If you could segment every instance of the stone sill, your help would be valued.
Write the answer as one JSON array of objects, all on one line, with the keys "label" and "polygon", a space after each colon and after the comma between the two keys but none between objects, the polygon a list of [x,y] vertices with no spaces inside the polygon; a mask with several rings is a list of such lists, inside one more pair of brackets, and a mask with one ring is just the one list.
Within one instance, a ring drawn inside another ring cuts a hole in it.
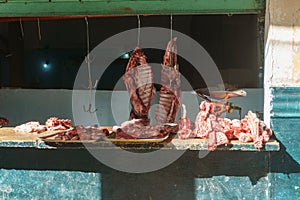
[{"label": "stone sill", "polygon": [[[156,143],[154,142],[136,142],[132,143],[126,142],[115,142],[113,143],[109,141],[79,141],[51,142],[40,139],[38,134],[28,134],[16,133],[10,128],[0,128],[0,147],[30,148],[45,149],[56,149],[60,148],[71,149],[81,149],[85,148],[104,149],[121,149],[143,151],[160,149],[165,150],[207,150],[206,141],[205,139],[189,139],[183,140],[175,138],[173,135],[163,142]],[[253,142],[247,143],[242,143],[236,140],[232,140],[229,144],[225,145],[218,145],[217,150],[228,151],[226,150],[233,151],[239,150],[242,151],[259,151],[254,147]],[[260,151],[279,151],[280,147],[279,142],[273,139],[266,143]]]}]

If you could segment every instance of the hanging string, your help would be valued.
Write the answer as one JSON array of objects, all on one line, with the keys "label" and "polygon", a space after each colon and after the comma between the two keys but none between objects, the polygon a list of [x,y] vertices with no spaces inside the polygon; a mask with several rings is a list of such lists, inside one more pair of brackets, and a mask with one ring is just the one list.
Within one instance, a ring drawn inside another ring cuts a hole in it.
[{"label": "hanging string", "polygon": [[92,92],[93,86],[91,74],[91,67],[90,50],[90,46],[89,29],[89,25],[87,17],[85,17],[86,27],[86,35],[87,53],[86,60],[88,71],[88,76],[89,82],[88,80],[89,97],[89,102],[88,109],[85,108],[85,106],[83,106],[85,112],[93,113],[97,111],[97,109],[96,109],[92,111]]},{"label": "hanging string", "polygon": [[22,21],[22,20],[20,17],[19,24],[20,22],[20,28],[22,40],[24,37],[24,31]]},{"label": "hanging string", "polygon": [[85,17],[86,27],[86,36],[87,52],[86,61],[88,69],[88,73],[89,83],[88,88],[91,89],[92,89],[92,82],[91,77],[90,62],[91,62],[90,57],[89,50],[90,52],[90,46],[89,31],[89,25],[87,17]]},{"label": "hanging string", "polygon": [[170,40],[172,40],[173,36],[173,32],[172,34],[173,28],[173,17],[171,13],[170,18]]},{"label": "hanging string", "polygon": [[39,40],[42,40],[41,31],[40,25],[40,21],[38,17],[37,23],[38,29],[38,34]]},{"label": "hanging string", "polygon": [[140,27],[141,29],[140,17],[141,16],[137,15],[138,25],[138,31],[137,44],[138,48],[140,45]]}]

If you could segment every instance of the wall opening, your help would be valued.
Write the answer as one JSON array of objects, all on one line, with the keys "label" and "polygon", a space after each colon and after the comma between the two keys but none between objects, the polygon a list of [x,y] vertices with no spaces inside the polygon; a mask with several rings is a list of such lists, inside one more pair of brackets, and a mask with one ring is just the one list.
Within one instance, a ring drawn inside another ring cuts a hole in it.
[{"label": "wall opening", "polygon": [[[76,74],[86,55],[86,27],[84,18],[77,19],[66,19],[44,20],[32,20],[0,23],[0,57],[1,71],[0,82],[2,87],[15,88],[13,87],[40,89],[72,89]],[[261,88],[263,80],[262,53],[261,46],[263,34],[259,25],[258,15],[252,14],[245,14],[241,15],[179,15],[173,16],[173,29],[191,37],[206,49],[220,70],[226,89],[245,88]],[[135,15],[125,17],[97,18],[89,18],[90,40],[90,50],[106,39],[113,35],[129,29],[137,28],[137,20]],[[123,58],[118,58],[108,68],[104,77],[98,85],[99,90],[111,90],[125,71],[128,60]],[[183,59],[179,57],[180,71],[190,82],[193,88],[205,87],[200,74],[193,73],[193,66]],[[170,27],[170,16],[141,16],[141,27]],[[145,50],[149,63],[161,63],[164,51]],[[106,53],[109,55],[109,48]]]}]

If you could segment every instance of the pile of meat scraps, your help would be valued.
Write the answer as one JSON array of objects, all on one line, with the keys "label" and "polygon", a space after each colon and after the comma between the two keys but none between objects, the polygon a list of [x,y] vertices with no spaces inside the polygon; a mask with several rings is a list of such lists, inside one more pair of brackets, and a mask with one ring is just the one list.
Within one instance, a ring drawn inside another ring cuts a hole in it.
[{"label": "pile of meat scraps", "polygon": [[256,114],[250,111],[248,113],[244,118],[240,120],[236,119],[230,120],[232,119],[218,117],[214,112],[214,104],[204,101],[200,105],[200,111],[197,116],[195,123],[191,122],[189,118],[186,116],[185,106],[184,108],[184,115],[180,118],[178,126],[179,126],[178,136],[180,139],[195,138],[204,138],[208,140],[208,150],[215,150],[218,145],[224,144],[228,144],[232,140],[237,139],[242,142],[254,142],[254,146],[259,150],[263,147],[263,143],[268,142],[272,134],[272,130],[267,127],[265,123],[257,118]]},{"label": "pile of meat scraps", "polygon": [[72,120],[66,119],[59,119],[55,117],[50,117],[45,123],[45,125],[40,124],[39,122],[35,121],[28,122],[15,127],[13,130],[16,132],[23,133],[40,133],[48,130],[49,131],[65,130],[70,129],[72,128],[71,121]]}]

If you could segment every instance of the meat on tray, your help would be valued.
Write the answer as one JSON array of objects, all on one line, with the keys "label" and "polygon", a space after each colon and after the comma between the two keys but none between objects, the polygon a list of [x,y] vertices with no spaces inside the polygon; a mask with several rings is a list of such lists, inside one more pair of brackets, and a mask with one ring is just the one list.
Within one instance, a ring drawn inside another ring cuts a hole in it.
[{"label": "meat on tray", "polygon": [[116,134],[116,139],[142,139],[159,138],[163,137],[172,132],[176,132],[178,130],[177,127],[178,126],[166,125],[144,126],[140,121],[141,120],[135,120],[135,119],[123,123],[120,127],[117,126],[113,127],[113,130]]},{"label": "meat on tray", "polygon": [[71,120],[67,119],[61,119],[54,117],[52,117],[47,120],[46,119],[45,125],[43,125],[36,121],[31,121],[20,125],[15,127],[13,130],[16,132],[25,133],[30,133],[34,132],[38,133],[46,131],[54,131],[71,129],[72,127]]},{"label": "meat on tray", "polygon": [[[272,130],[267,127],[265,123],[257,118],[256,114],[250,111],[248,113],[244,118],[240,120],[236,119],[231,120],[227,118],[223,118],[219,117],[214,113],[215,107],[214,109],[215,104],[204,101],[200,104],[200,111],[196,118],[195,125],[195,129],[191,128],[188,131],[188,121],[186,117],[179,120],[179,133],[178,137],[182,139],[198,137],[199,138],[206,138],[208,141],[208,150],[215,150],[218,145],[224,144],[228,144],[230,140],[234,140],[237,139],[242,142],[253,142],[255,147],[259,150],[263,147],[263,143],[268,142],[272,134]],[[191,129],[192,133],[189,133]]]},{"label": "meat on tray", "polygon": [[161,71],[161,82],[162,88],[161,86],[160,92],[158,106],[156,110],[156,123],[160,125],[166,123],[174,123],[176,119],[179,110],[180,104],[181,95],[180,86],[180,79],[177,61],[177,55],[176,38],[173,38],[168,44],[164,55],[162,68]]},{"label": "meat on tray", "polygon": [[47,130],[52,130],[54,131],[59,130],[66,130],[72,128],[71,121],[72,120],[66,119],[60,119],[56,117],[52,117],[48,119],[45,123]]},{"label": "meat on tray", "polygon": [[126,68],[126,72],[123,77],[123,80],[127,89],[129,93],[131,106],[132,107],[129,119],[142,119],[142,123],[145,125],[149,125],[150,122],[148,117],[148,113],[151,105],[151,101],[155,92],[155,89],[153,83],[153,75],[151,66],[147,62],[147,58],[143,52],[140,48],[136,47],[131,57],[130,58]]},{"label": "meat on tray", "polygon": [[100,140],[109,135],[109,131],[106,129],[101,129],[94,127],[85,127],[78,125],[80,126],[76,126],[71,130],[59,133],[55,138],[57,140],[65,140],[63,141],[70,140]]},{"label": "meat on tray", "polygon": [[30,121],[32,122],[28,122],[15,127],[13,130],[16,132],[23,133],[27,133],[36,132],[38,133],[46,131],[47,129],[45,125],[41,125],[39,122],[35,121]]}]

